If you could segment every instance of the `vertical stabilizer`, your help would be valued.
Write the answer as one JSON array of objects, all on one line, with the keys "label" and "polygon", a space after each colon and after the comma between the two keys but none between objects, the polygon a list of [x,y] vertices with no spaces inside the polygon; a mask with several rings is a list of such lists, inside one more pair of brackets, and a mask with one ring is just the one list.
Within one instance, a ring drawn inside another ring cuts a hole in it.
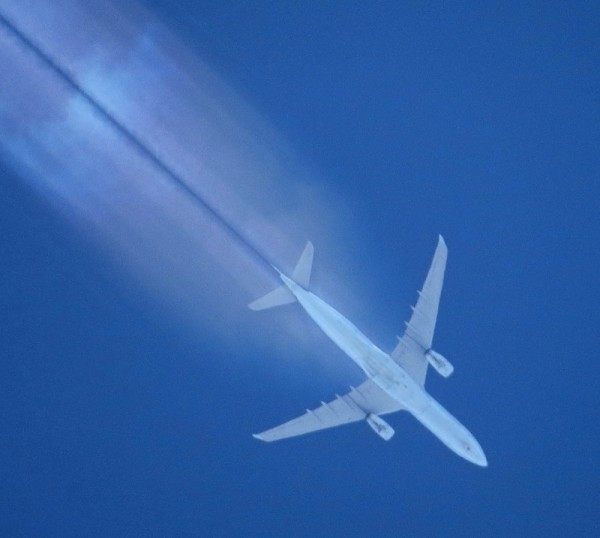
[{"label": "vertical stabilizer", "polygon": [[312,243],[308,241],[300,258],[291,276],[294,281],[307,290],[309,286],[314,252],[314,248]]}]

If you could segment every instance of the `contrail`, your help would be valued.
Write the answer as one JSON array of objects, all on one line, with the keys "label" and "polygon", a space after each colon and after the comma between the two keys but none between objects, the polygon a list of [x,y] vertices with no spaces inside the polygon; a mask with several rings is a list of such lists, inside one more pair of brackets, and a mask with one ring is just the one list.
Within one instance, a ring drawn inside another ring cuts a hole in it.
[{"label": "contrail", "polygon": [[184,192],[202,209],[208,213],[218,224],[252,256],[271,270],[272,261],[264,254],[246,237],[226,220],[223,215],[192,188],[146,145],[131,131],[115,117],[74,79],[69,73],[58,64],[40,47],[13,23],[0,12],[0,23],[25,47],[33,53],[36,57],[68,86],[75,91],[106,121],[126,140],[137,149],[137,151],[147,159]]},{"label": "contrail", "polygon": [[[99,268],[113,280],[124,298],[140,299],[154,311],[175,321],[192,339],[214,337],[229,349],[276,346],[278,359],[305,360],[304,349],[321,336],[305,327],[291,311],[278,314],[276,319],[252,315],[245,305],[272,286],[276,277],[269,262],[286,270],[307,238],[316,242],[319,262],[313,285],[346,312],[359,311],[361,302],[346,292],[352,285],[343,274],[325,270],[334,259],[336,267],[353,266],[346,249],[355,224],[340,193],[332,191],[314,167],[300,159],[290,142],[191,49],[149,12],[133,3],[116,4],[111,0],[44,2],[28,2],[27,10],[19,0],[9,0],[0,7],[0,67],[6,79],[0,86],[0,155],[20,171],[22,177],[99,255]],[[326,352],[319,357],[322,366],[340,373]],[[78,32],[64,32],[70,25],[79,28]]]}]

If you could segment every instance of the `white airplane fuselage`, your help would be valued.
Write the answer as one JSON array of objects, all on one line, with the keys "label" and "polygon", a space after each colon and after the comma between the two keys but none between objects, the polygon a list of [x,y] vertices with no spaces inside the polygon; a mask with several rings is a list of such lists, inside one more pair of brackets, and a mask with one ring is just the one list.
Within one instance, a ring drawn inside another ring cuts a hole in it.
[{"label": "white airplane fuselage", "polygon": [[410,377],[408,373],[387,354],[380,349],[346,318],[336,310],[314,294],[308,291],[280,272],[280,277],[286,286],[293,294],[306,312],[328,337],[356,363],[372,381],[391,397],[398,402],[452,451],[471,462],[481,466],[486,466],[487,462],[484,452],[475,438],[461,423]]}]

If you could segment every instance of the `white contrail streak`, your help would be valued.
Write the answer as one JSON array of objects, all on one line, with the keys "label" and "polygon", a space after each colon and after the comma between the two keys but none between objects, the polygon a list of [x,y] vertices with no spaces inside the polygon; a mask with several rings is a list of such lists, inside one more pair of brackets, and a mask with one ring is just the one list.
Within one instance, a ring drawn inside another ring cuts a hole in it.
[{"label": "white contrail streak", "polygon": [[[0,12],[22,33],[20,41],[6,29],[0,33],[0,66],[10,82],[0,88],[0,117],[1,149],[23,176],[87,237],[93,238],[121,270],[127,271],[141,286],[197,329],[199,325],[229,339],[234,326],[237,341],[256,341],[258,337],[246,319],[245,303],[270,285],[269,276],[258,258],[264,255],[281,266],[292,262],[308,237],[318,244],[321,268],[334,257],[337,266],[344,265],[340,254],[350,230],[338,197],[326,192],[306,166],[302,165],[281,137],[195,56],[137,7],[118,8],[109,1],[79,2],[6,1]],[[269,339],[277,339],[281,331],[266,325],[262,327]],[[324,283],[333,294],[343,285],[338,279]],[[232,242],[232,236],[249,246],[256,256]],[[302,339],[303,327],[288,326]],[[63,32],[65,25],[76,31]]]}]

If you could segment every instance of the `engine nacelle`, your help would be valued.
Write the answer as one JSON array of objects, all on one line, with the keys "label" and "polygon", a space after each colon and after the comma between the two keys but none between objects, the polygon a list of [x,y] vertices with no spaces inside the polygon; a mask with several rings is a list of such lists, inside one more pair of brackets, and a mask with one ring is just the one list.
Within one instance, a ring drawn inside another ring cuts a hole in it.
[{"label": "engine nacelle", "polygon": [[425,355],[430,365],[441,375],[446,378],[450,376],[453,372],[454,368],[450,362],[447,359],[437,352],[431,349],[430,349]]},{"label": "engine nacelle", "polygon": [[366,419],[367,422],[372,429],[383,439],[387,441],[391,439],[395,432],[391,426],[380,417],[377,415],[369,414]]}]

